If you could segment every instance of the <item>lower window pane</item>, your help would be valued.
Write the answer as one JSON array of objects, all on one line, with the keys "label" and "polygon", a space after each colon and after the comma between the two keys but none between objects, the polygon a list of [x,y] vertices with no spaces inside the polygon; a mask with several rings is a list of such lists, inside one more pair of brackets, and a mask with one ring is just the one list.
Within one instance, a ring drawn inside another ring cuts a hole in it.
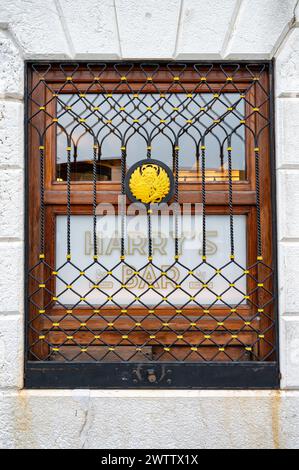
[{"label": "lower window pane", "polygon": [[97,218],[97,242],[99,259],[99,263],[92,263],[93,249],[93,218],[87,215],[73,215],[71,219],[71,233],[72,263],[65,264],[67,216],[57,216],[56,229],[56,269],[59,273],[56,283],[56,296],[63,305],[70,306],[79,304],[88,306],[119,305],[124,308],[132,304],[143,307],[196,305],[236,305],[243,304],[246,293],[246,276],[244,272],[247,264],[246,255],[246,215],[239,215],[234,217],[236,256],[237,263],[229,263],[230,247],[229,215],[208,215],[206,220],[207,252],[209,262],[203,264],[201,260],[202,250],[202,216],[186,215],[178,218],[178,238],[180,261],[174,265],[175,230],[173,216],[152,216],[152,229],[153,263],[148,263],[148,234],[147,219],[145,215],[126,216],[125,240],[126,263],[120,263],[121,227],[121,217],[110,215]]}]

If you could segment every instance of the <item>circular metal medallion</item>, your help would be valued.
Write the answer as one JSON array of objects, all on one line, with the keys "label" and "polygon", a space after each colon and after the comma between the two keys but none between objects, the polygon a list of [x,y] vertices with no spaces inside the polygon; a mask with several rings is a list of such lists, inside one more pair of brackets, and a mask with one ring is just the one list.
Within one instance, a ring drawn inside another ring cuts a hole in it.
[{"label": "circular metal medallion", "polygon": [[169,167],[160,161],[152,159],[144,159],[134,164],[128,171],[125,180],[125,185],[126,193],[130,200],[134,202],[141,202],[145,204],[168,202],[171,198],[173,194],[174,184],[174,177]]}]

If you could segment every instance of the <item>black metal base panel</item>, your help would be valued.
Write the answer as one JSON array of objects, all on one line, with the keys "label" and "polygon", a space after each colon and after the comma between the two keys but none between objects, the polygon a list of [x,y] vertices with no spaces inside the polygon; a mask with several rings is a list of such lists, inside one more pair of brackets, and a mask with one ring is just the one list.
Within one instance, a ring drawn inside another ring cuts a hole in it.
[{"label": "black metal base panel", "polygon": [[274,362],[262,363],[255,362],[239,363],[203,363],[199,364],[189,363],[180,364],[174,363],[158,363],[154,364],[144,363],[117,363],[113,364],[103,363],[70,363],[32,362],[27,363],[25,382],[26,388],[49,389],[63,389],[67,388],[74,389],[97,389],[101,388],[114,389],[122,388],[129,389],[141,388],[146,389],[164,388],[173,389],[271,389],[279,387],[278,365]]}]

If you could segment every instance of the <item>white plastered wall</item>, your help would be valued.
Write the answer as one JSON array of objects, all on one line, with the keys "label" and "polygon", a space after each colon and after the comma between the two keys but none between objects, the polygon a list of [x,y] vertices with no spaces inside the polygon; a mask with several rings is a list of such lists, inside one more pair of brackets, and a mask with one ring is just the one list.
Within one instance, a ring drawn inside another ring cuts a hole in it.
[{"label": "white plastered wall", "polygon": [[[0,0],[0,286],[0,447],[90,447],[94,448],[125,447],[129,448],[148,447],[299,447],[299,64],[299,8],[294,0],[133,0]],[[23,252],[24,248],[23,215],[24,184],[23,105],[23,68],[25,59],[99,60],[112,59],[233,59],[268,59],[276,57],[276,140],[279,274],[280,353],[282,378],[281,391],[29,391],[23,390]]]}]

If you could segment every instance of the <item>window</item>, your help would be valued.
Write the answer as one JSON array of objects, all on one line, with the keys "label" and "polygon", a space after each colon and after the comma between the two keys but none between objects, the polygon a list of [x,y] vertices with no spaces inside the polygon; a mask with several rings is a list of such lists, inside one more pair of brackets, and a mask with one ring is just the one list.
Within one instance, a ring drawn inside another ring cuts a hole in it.
[{"label": "window", "polygon": [[272,63],[98,63],[29,63],[27,84],[28,156],[27,316],[26,387],[94,387],[251,388],[278,387],[276,334],[274,205],[271,196],[273,187],[271,139],[272,127]]}]

